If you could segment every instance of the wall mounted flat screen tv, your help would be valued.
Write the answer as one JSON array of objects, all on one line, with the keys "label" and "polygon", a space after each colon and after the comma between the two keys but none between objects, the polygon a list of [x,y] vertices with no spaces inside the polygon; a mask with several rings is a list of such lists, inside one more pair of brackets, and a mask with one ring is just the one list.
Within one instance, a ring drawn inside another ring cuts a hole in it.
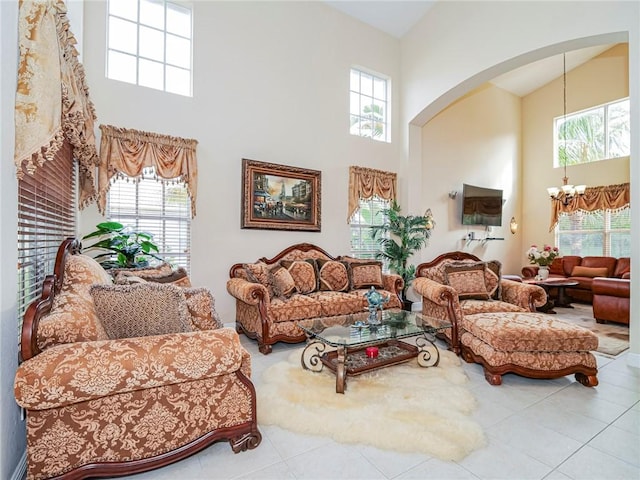
[{"label": "wall mounted flat screen tv", "polygon": [[502,226],[502,221],[503,191],[499,189],[493,189],[463,184],[462,225]]}]

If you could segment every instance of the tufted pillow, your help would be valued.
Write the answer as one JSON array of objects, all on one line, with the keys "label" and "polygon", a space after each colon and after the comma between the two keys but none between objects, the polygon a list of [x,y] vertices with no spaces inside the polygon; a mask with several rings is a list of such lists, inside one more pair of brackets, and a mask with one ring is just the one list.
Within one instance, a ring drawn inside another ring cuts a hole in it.
[{"label": "tufted pillow", "polygon": [[182,289],[173,285],[166,285],[149,282],[135,285],[93,285],[90,290],[98,317],[110,339],[126,338],[192,331],[185,294]]},{"label": "tufted pillow", "polygon": [[384,288],[384,285],[382,275],[382,266],[381,262],[370,262],[355,262],[349,263],[349,269],[350,289],[354,290],[358,289],[374,287],[379,288]]},{"label": "tufted pillow", "polygon": [[349,278],[347,268],[345,263],[338,261],[321,259],[317,259],[316,262],[318,267],[319,285],[321,291],[345,291],[349,290]]},{"label": "tufted pillow", "polygon": [[608,272],[607,267],[590,267],[576,266],[572,268],[571,277],[588,277],[592,278],[599,277],[606,277]]},{"label": "tufted pillow", "polygon": [[288,270],[294,281],[297,293],[305,294],[312,293],[318,289],[318,283],[316,273],[316,264],[314,259],[307,259],[305,260],[294,260],[296,261],[282,260],[279,264]]},{"label": "tufted pillow", "polygon": [[273,287],[274,295],[281,298],[288,298],[296,292],[296,284],[294,279],[289,270],[280,265],[276,265],[268,271],[271,277],[270,281]]},{"label": "tufted pillow", "polygon": [[485,265],[482,261],[477,263],[466,265],[449,265],[444,269],[445,277],[445,282],[450,286],[458,293],[459,299],[469,299],[488,300],[490,296],[486,286],[485,277]]},{"label": "tufted pillow", "polygon": [[208,330],[222,328],[223,324],[215,308],[215,301],[210,291],[206,288],[185,288],[183,291],[185,295],[189,315],[190,325],[193,330]]}]

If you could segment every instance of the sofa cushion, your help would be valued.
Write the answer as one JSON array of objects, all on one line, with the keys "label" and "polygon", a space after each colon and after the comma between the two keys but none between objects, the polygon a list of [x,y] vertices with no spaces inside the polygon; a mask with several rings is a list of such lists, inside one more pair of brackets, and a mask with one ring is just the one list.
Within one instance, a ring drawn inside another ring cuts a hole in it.
[{"label": "sofa cushion", "polygon": [[293,277],[287,269],[280,265],[277,265],[269,270],[271,278],[270,282],[273,288],[274,295],[277,297],[281,297],[288,298],[296,292],[296,285]]},{"label": "sofa cushion", "polygon": [[169,263],[163,262],[154,266],[127,268],[114,268],[109,270],[109,272],[113,278],[117,277],[120,273],[127,273],[136,276],[152,278],[153,277],[164,277],[171,274],[173,270],[172,266]]},{"label": "sofa cushion", "polygon": [[317,317],[322,315],[322,308],[319,300],[315,299],[311,295],[294,294],[290,298],[286,299],[278,297],[272,298],[269,307],[269,315],[273,322],[287,322]]},{"label": "sofa cushion", "polygon": [[603,256],[586,256],[582,258],[580,265],[584,267],[604,267],[607,269],[607,273],[601,276],[609,277],[613,276],[616,263],[617,259],[615,257]]},{"label": "sofa cushion", "polygon": [[[391,291],[382,289],[377,289],[378,293],[384,297],[388,297],[389,301],[383,305],[384,309],[398,308],[402,308],[403,306],[401,301],[397,294]],[[368,303],[366,299],[365,295],[370,292],[370,289],[359,289],[348,292],[355,295],[362,301],[363,309],[367,309]]]},{"label": "sofa cushion", "polygon": [[506,352],[522,352],[587,351],[596,350],[598,345],[598,337],[588,329],[570,323],[555,319],[548,315],[530,312],[512,313],[481,313],[473,315],[465,315],[462,322],[463,329],[499,351]]},{"label": "sofa cushion", "polygon": [[571,273],[571,277],[587,277],[591,278],[598,277],[607,277],[607,267],[595,267],[575,266]]},{"label": "sofa cushion", "polygon": [[444,269],[445,277],[445,283],[453,288],[457,292],[460,299],[471,299],[488,300],[490,295],[486,285],[485,276],[486,265],[482,262],[473,262],[475,263],[464,265],[449,265]]},{"label": "sofa cushion", "polygon": [[297,260],[293,261],[287,260],[282,260],[280,265],[288,270],[295,283],[296,291],[301,294],[307,294],[316,291],[318,288],[318,281],[316,273],[316,264],[314,259],[307,259],[305,260]]},{"label": "sofa cushion", "polygon": [[185,294],[181,288],[171,285],[152,283],[133,285],[95,285],[91,287],[90,292],[94,302],[96,311],[101,322],[110,339],[126,338],[192,331]]},{"label": "sofa cushion", "polygon": [[360,313],[364,311],[366,302],[363,297],[353,293],[326,291],[320,291],[310,294],[313,298],[319,301],[321,308],[321,312],[322,316],[331,316],[352,314],[356,313]]},{"label": "sofa cushion", "polygon": [[185,295],[186,302],[189,315],[189,321],[192,330],[209,330],[222,328],[223,324],[215,308],[215,301],[210,291],[206,288],[185,288],[183,291]]},{"label": "sofa cushion", "polygon": [[345,263],[338,261],[320,259],[316,259],[316,263],[318,267],[319,285],[319,289],[322,291],[330,291],[343,292],[349,290],[349,279],[347,267]]},{"label": "sofa cushion", "polygon": [[184,267],[178,267],[177,269],[173,270],[167,275],[159,275],[155,273],[150,275],[144,272],[137,272],[133,270],[119,272],[115,277],[114,284],[125,284],[142,283],[147,281],[166,284],[172,284],[176,286],[187,288],[191,287],[190,279],[186,270]]},{"label": "sofa cushion", "polygon": [[384,286],[382,274],[382,263],[375,261],[365,261],[361,262],[350,262],[348,266],[350,290],[374,287],[375,288],[383,288]]},{"label": "sofa cushion", "polygon": [[[488,291],[491,292],[491,299],[498,300],[502,299],[502,290],[500,280],[502,277],[502,264],[497,260],[491,260],[486,262],[488,273],[492,274],[494,275],[485,275],[485,282],[486,282]],[[495,287],[491,287],[492,281],[492,276],[495,276]]]},{"label": "sofa cushion", "polygon": [[460,305],[463,315],[469,315],[481,313],[510,312],[525,312],[529,310],[511,303],[500,301],[493,301],[468,299],[460,301]]},{"label": "sofa cushion", "polygon": [[618,278],[622,278],[625,274],[630,272],[630,257],[621,257],[617,259],[615,268],[612,276]]},{"label": "sofa cushion", "polygon": [[269,270],[269,266],[263,262],[257,262],[255,263],[243,264],[243,267],[249,282],[261,284],[266,287],[270,297],[274,296],[274,292]]},{"label": "sofa cushion", "polygon": [[581,265],[582,257],[578,256],[562,256],[562,260],[563,276],[567,277],[571,276],[571,272],[576,265]]},{"label": "sofa cushion", "polygon": [[554,259],[549,267],[549,273],[552,275],[566,276],[565,275],[563,268],[563,259],[562,257],[558,257]]}]

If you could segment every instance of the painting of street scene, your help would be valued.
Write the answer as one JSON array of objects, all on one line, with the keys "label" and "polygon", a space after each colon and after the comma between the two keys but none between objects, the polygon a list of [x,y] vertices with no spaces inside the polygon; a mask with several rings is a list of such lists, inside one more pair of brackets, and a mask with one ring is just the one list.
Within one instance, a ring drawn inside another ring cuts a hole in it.
[{"label": "painting of street scene", "polygon": [[320,171],[310,170],[243,159],[243,181],[244,185],[243,212],[243,228],[260,228],[294,230],[305,230],[320,231],[319,216]]}]

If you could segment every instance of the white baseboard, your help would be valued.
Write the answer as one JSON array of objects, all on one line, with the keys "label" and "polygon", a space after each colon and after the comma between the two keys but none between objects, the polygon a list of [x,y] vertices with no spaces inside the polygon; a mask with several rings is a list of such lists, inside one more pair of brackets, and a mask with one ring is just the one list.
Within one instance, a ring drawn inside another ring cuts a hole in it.
[{"label": "white baseboard", "polygon": [[11,477],[11,480],[23,480],[26,476],[27,464],[26,449],[22,456]]},{"label": "white baseboard", "polygon": [[632,367],[639,368],[640,368],[640,354],[634,353],[628,353],[627,356],[627,364]]}]

